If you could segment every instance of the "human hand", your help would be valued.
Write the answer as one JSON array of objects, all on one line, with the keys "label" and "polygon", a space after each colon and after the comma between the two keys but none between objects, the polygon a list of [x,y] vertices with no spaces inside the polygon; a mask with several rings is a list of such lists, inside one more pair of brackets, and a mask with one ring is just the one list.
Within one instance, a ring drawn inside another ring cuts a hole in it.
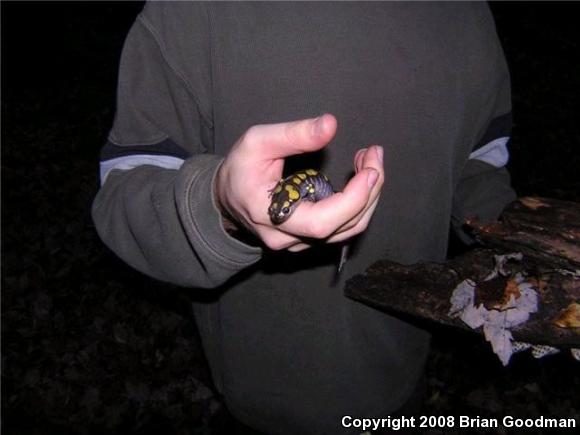
[{"label": "human hand", "polygon": [[304,201],[296,209],[290,219],[280,225],[273,225],[267,212],[270,200],[268,192],[277,184],[281,177],[285,158],[292,155],[316,151],[326,146],[335,134],[337,126],[336,119],[327,114],[317,118],[284,123],[253,126],[236,142],[217,173],[214,188],[216,200],[223,211],[261,239],[266,246],[274,250],[287,249],[291,251],[300,251],[310,246],[305,239],[323,239],[331,243],[345,240],[365,230],[376,207],[384,180],[383,157],[382,147],[374,146],[359,150],[354,157],[355,176],[347,183],[344,190],[316,203]]}]

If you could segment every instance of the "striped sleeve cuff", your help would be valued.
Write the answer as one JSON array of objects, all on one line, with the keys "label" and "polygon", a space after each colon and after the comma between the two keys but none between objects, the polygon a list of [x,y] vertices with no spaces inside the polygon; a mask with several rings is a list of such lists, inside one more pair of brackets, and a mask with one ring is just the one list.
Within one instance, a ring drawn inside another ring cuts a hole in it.
[{"label": "striped sleeve cuff", "polygon": [[100,175],[101,185],[103,185],[109,173],[113,170],[129,170],[142,165],[148,165],[177,170],[181,167],[185,160],[189,156],[187,152],[168,138],[158,143],[147,145],[120,146],[108,141],[102,149],[101,153],[100,168]]},{"label": "striped sleeve cuff", "polygon": [[497,168],[505,167],[509,160],[509,151],[507,147],[510,138],[512,126],[512,114],[510,112],[492,120],[481,139],[471,153],[469,159],[482,161]]}]

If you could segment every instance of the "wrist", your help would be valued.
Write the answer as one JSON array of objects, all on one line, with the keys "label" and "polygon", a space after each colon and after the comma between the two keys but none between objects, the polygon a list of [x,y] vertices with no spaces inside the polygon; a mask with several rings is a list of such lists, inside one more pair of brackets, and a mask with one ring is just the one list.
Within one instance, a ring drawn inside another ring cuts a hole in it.
[{"label": "wrist", "polygon": [[253,246],[259,246],[260,242],[258,238],[249,230],[231,215],[225,208],[218,206],[220,212],[222,225],[225,231],[232,237],[248,245]]},{"label": "wrist", "polygon": [[223,199],[226,196],[221,193],[219,179],[220,181],[220,175],[221,168],[220,168],[214,180],[213,191],[214,202],[220,215],[222,226],[226,233],[227,233],[232,237],[246,244],[255,246],[259,245],[259,241],[254,234],[245,227],[242,222],[234,217],[234,214],[230,212]]},{"label": "wrist", "polygon": [[224,229],[229,233],[238,229],[238,226],[235,222],[231,215],[227,210],[223,203],[222,198],[221,192],[219,186],[220,185],[221,173],[222,168],[220,167],[217,172],[213,184],[213,193],[214,203],[220,215]]}]

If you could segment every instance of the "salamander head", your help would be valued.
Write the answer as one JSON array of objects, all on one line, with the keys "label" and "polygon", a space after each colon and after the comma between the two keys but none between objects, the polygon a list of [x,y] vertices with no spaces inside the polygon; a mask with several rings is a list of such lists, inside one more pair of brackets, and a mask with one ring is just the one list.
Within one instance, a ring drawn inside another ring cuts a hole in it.
[{"label": "salamander head", "polygon": [[277,185],[271,192],[271,203],[268,209],[268,213],[272,222],[277,226],[287,220],[291,215],[295,208],[300,203],[301,195],[298,186],[291,181],[292,176],[288,178],[280,181]]},{"label": "salamander head", "polygon": [[273,199],[273,200],[268,210],[268,213],[272,222],[276,225],[280,224],[287,220],[290,216],[296,204],[296,203],[292,201],[280,198],[278,199]]},{"label": "salamander head", "polygon": [[283,223],[291,216],[295,208],[304,200],[315,202],[328,196],[332,195],[333,191],[329,181],[326,177],[315,170],[309,169],[297,172],[279,181],[275,188],[270,191],[271,195],[271,203],[268,209],[268,213],[272,222],[276,225]]}]

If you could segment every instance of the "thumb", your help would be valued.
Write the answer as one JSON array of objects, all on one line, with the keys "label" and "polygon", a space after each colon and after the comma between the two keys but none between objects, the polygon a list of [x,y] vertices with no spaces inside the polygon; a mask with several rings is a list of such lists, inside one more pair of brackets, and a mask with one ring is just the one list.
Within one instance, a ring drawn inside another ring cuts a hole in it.
[{"label": "thumb", "polygon": [[329,114],[325,114],[317,118],[300,120],[291,122],[274,124],[258,125],[252,128],[248,133],[245,139],[251,143],[251,149],[263,159],[282,159],[292,155],[316,151],[324,147],[335,135],[337,128],[337,122],[335,117]]}]

